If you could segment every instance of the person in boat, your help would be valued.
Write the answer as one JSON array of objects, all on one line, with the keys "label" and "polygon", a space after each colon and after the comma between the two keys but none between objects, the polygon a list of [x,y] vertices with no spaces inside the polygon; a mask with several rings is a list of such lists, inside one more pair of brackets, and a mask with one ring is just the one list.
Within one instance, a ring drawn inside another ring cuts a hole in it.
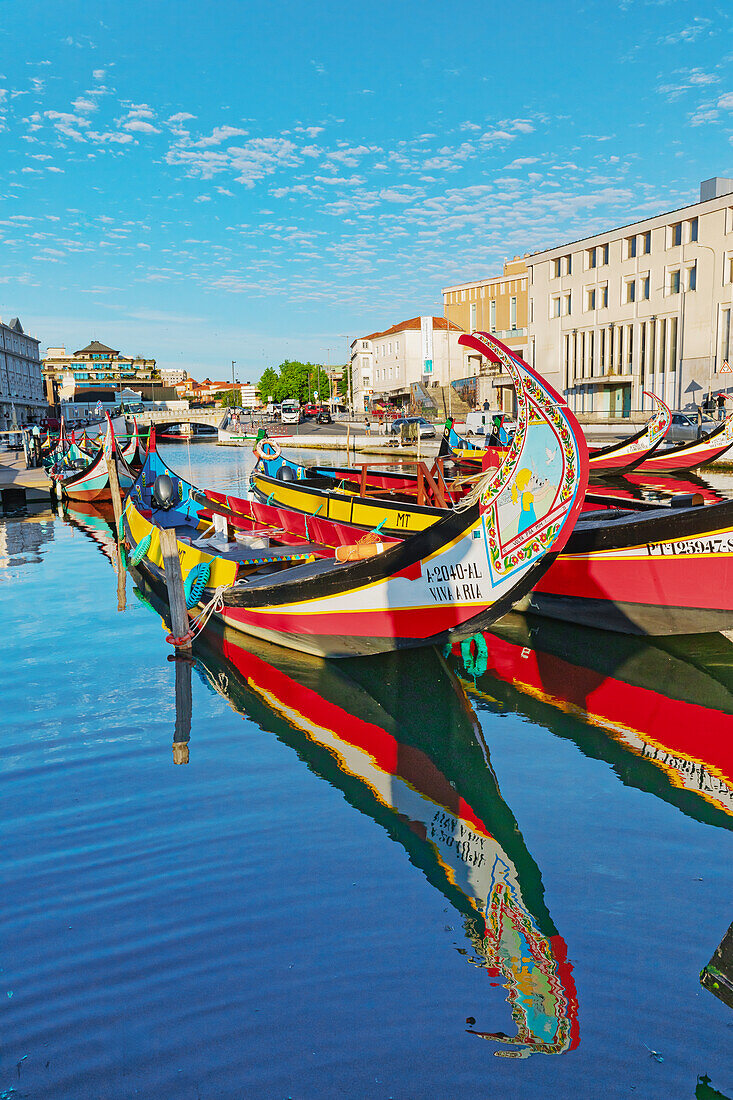
[{"label": "person in boat", "polygon": [[703,432],[702,424],[703,416],[703,410],[702,405],[697,405],[697,440],[701,439]]},{"label": "person in boat", "polygon": [[518,472],[511,489],[512,501],[520,504],[520,512],[518,524],[518,534],[524,531],[536,522],[533,493],[527,489],[532,476],[531,469],[523,468]]},{"label": "person in boat", "polygon": [[494,447],[500,444],[501,416],[494,416],[492,420],[492,429],[488,439],[488,447]]},{"label": "person in boat", "polygon": [[723,420],[725,417],[725,397],[722,391],[719,391],[717,395],[717,408],[718,420]]}]

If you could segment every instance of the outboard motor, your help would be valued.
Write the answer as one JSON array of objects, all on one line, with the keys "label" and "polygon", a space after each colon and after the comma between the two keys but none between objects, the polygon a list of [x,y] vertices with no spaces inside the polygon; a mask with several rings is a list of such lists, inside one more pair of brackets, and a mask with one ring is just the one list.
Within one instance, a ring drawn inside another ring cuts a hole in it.
[{"label": "outboard motor", "polygon": [[170,510],[176,502],[174,486],[172,480],[168,474],[161,474],[156,477],[153,488],[152,497],[152,503],[158,508],[162,510]]},{"label": "outboard motor", "polygon": [[290,466],[283,464],[277,472],[276,478],[284,482],[296,481],[296,475],[294,470]]}]

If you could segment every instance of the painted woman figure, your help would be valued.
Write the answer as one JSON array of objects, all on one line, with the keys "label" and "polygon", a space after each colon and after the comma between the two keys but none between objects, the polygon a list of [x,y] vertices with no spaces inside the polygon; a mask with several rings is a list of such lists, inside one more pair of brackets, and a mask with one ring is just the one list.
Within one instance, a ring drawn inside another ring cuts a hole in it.
[{"label": "painted woman figure", "polygon": [[515,504],[519,498],[521,507],[518,525],[518,533],[522,533],[536,522],[536,518],[534,506],[534,495],[526,488],[532,476],[531,470],[524,468],[518,472],[511,490],[512,500]]}]

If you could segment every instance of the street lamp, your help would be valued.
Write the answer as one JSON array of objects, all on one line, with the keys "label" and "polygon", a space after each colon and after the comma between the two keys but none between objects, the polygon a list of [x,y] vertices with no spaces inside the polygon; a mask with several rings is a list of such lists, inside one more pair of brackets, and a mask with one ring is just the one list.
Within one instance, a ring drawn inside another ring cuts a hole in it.
[{"label": "street lamp", "polygon": [[348,397],[349,419],[353,418],[353,399],[352,376],[352,369],[349,354],[349,350],[350,346],[349,341],[349,336],[346,334],[337,334],[342,338],[346,340],[346,367],[348,378]]}]

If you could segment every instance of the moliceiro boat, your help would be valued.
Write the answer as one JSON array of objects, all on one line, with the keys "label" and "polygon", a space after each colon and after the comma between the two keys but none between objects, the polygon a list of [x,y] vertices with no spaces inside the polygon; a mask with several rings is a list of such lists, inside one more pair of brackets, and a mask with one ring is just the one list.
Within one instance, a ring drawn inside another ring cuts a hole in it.
[{"label": "moliceiro boat", "polygon": [[726,419],[716,428],[697,440],[658,450],[645,458],[643,462],[635,466],[635,472],[647,474],[660,473],[669,473],[692,470],[718,460],[733,444],[733,410]]},{"label": "moliceiro boat", "polygon": [[[655,413],[641,430],[632,436],[602,448],[589,448],[589,470],[591,475],[617,474],[637,468],[656,452],[668,432],[671,421],[671,413],[666,404],[652,393],[647,393],[657,407]],[[461,468],[477,469],[486,464],[497,464],[507,449],[501,445],[501,440],[497,438],[494,446],[476,447],[456,432],[451,419],[446,424],[439,455],[452,458]]]},{"label": "moliceiro boat", "polygon": [[[84,456],[74,462],[56,464],[49,472],[53,490],[58,498],[92,501],[111,501],[107,460],[108,455],[114,455],[119,483],[123,494],[129,490],[133,483],[135,476],[122,453],[116,440],[111,420],[108,419],[107,434],[103,444],[91,459]],[[137,428],[135,424],[135,433],[129,445],[134,447],[137,453]]]},{"label": "moliceiro boat", "polygon": [[209,542],[201,536],[203,507],[182,480],[171,484],[165,500],[157,493],[150,453],[125,507],[125,534],[135,565],[160,585],[164,577],[159,532],[161,526],[175,528],[185,579],[197,567],[196,592],[203,607],[219,586],[214,613],[237,630],[296,649],[329,657],[354,656],[441,643],[490,624],[531,589],[568,537],[582,505],[587,479],[587,450],[579,425],[563,400],[535,372],[486,333],[460,337],[467,346],[498,358],[514,379],[519,411],[517,433],[499,470],[490,470],[453,511],[418,535],[386,548],[377,541],[355,548],[351,561],[325,556],[323,547],[261,547],[226,541]]}]

